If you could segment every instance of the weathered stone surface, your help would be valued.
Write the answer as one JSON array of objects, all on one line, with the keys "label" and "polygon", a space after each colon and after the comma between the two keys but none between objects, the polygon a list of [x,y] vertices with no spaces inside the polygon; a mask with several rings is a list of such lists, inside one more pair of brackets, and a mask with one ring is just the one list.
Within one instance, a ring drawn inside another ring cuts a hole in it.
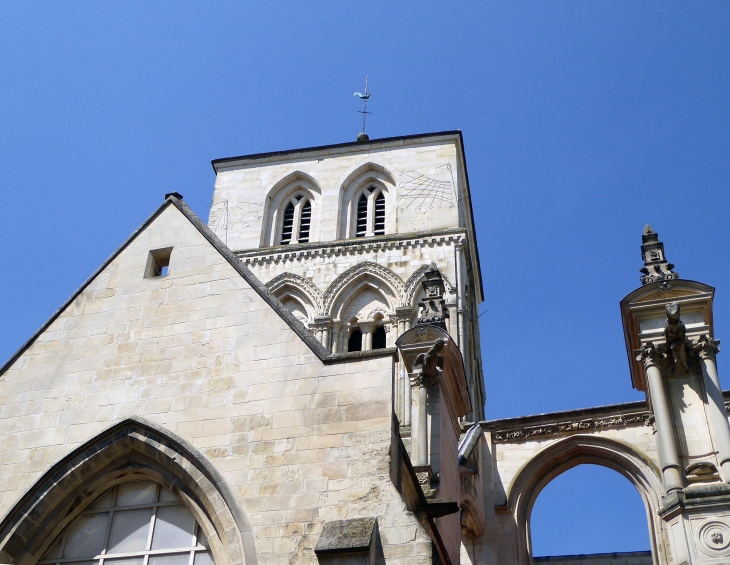
[{"label": "weathered stone surface", "polygon": [[378,520],[374,517],[348,519],[325,522],[314,550],[316,554],[339,553],[365,551],[369,551]]}]

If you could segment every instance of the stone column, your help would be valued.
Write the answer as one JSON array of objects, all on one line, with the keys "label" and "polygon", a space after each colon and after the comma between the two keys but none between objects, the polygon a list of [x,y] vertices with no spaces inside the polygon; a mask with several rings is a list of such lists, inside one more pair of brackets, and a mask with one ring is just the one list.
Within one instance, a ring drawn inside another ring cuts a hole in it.
[{"label": "stone column", "polygon": [[427,393],[425,384],[422,376],[419,372],[414,375],[411,382],[412,388],[413,407],[414,417],[412,418],[411,439],[412,463],[413,467],[422,467],[428,465],[428,442],[427,417]]},{"label": "stone column", "polygon": [[372,349],[372,336],[373,322],[357,322],[362,335],[362,344],[361,351],[367,351]]},{"label": "stone column", "polygon": [[330,348],[330,332],[331,320],[329,316],[314,317],[314,322],[317,328],[317,336],[320,342],[328,351]]},{"label": "stone column", "polygon": [[654,344],[650,342],[643,345],[640,349],[635,351],[638,360],[644,363],[655,421],[657,433],[657,447],[664,487],[667,494],[676,490],[681,490],[683,486],[682,471],[676,447],[671,413],[664,385],[661,365],[664,355],[658,351]]},{"label": "stone column", "polygon": [[465,287],[465,283],[463,271],[463,254],[464,242],[461,240],[455,243],[456,281],[457,329],[457,345],[463,354],[464,351],[463,343],[464,323],[464,316],[463,293]]},{"label": "stone column", "polygon": [[719,341],[712,339],[708,334],[700,337],[693,342],[693,348],[698,354],[700,359],[705,387],[707,393],[710,415],[716,443],[719,454],[719,461],[724,481],[730,483],[730,426],[729,426],[717,370],[715,357],[719,350]]},{"label": "stone column", "polygon": [[404,393],[404,426],[411,426],[412,422],[412,399],[411,380],[404,366],[403,367]]},{"label": "stone column", "polygon": [[397,307],[396,310],[396,315],[398,319],[398,331],[396,336],[394,336],[394,340],[406,331],[410,328],[410,321],[413,315],[413,309],[410,307]]}]

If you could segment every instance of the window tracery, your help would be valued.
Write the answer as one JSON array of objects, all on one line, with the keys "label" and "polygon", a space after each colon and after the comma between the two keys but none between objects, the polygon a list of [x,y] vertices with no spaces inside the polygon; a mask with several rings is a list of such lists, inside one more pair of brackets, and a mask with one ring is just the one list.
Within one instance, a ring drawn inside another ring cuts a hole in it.
[{"label": "window tracery", "polygon": [[159,484],[151,481],[137,481],[120,484],[109,489],[64,530],[50,549],[38,563],[41,565],[214,565],[209,543],[194,516],[173,492]]}]

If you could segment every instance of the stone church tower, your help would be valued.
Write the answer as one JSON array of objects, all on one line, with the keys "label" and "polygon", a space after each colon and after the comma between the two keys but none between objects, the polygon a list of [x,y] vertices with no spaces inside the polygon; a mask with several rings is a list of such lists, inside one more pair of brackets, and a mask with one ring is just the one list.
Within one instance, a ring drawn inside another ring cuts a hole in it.
[{"label": "stone church tower", "polygon": [[208,226],[174,192],[0,370],[0,562],[21,565],[231,565],[321,563],[460,563],[462,531],[481,532],[484,522],[477,444],[484,405],[477,308],[483,296],[461,132],[444,132],[215,160],[216,181]]},{"label": "stone church tower", "polygon": [[678,278],[656,233],[647,226],[642,239],[642,286],[620,301],[632,385],[646,394],[646,401],[485,422],[485,398],[477,314],[483,293],[462,136],[456,131],[359,142],[214,160],[216,181],[207,225],[192,212],[180,194],[173,193],[0,369],[0,564],[27,565],[425,565],[487,565],[576,564],[576,556],[534,558],[530,538],[530,514],[538,494],[555,476],[579,464],[600,464],[619,472],[635,485],[645,505],[651,552],[581,556],[579,562],[595,565],[718,565],[730,563],[730,427],[717,373],[712,304],[714,288]]}]

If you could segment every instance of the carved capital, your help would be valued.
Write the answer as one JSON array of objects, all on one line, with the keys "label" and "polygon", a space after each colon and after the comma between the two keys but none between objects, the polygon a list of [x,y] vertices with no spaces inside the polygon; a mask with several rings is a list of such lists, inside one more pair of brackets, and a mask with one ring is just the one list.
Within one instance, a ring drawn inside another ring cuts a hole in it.
[{"label": "carved capital", "polygon": [[704,334],[694,340],[691,345],[692,348],[701,359],[714,359],[716,354],[720,351],[719,345],[721,341],[715,340],[708,334]]},{"label": "carved capital", "polygon": [[637,361],[642,361],[646,369],[652,366],[656,366],[660,364],[665,357],[665,354],[660,351],[654,344],[653,342],[644,343],[641,348],[634,351]]}]

